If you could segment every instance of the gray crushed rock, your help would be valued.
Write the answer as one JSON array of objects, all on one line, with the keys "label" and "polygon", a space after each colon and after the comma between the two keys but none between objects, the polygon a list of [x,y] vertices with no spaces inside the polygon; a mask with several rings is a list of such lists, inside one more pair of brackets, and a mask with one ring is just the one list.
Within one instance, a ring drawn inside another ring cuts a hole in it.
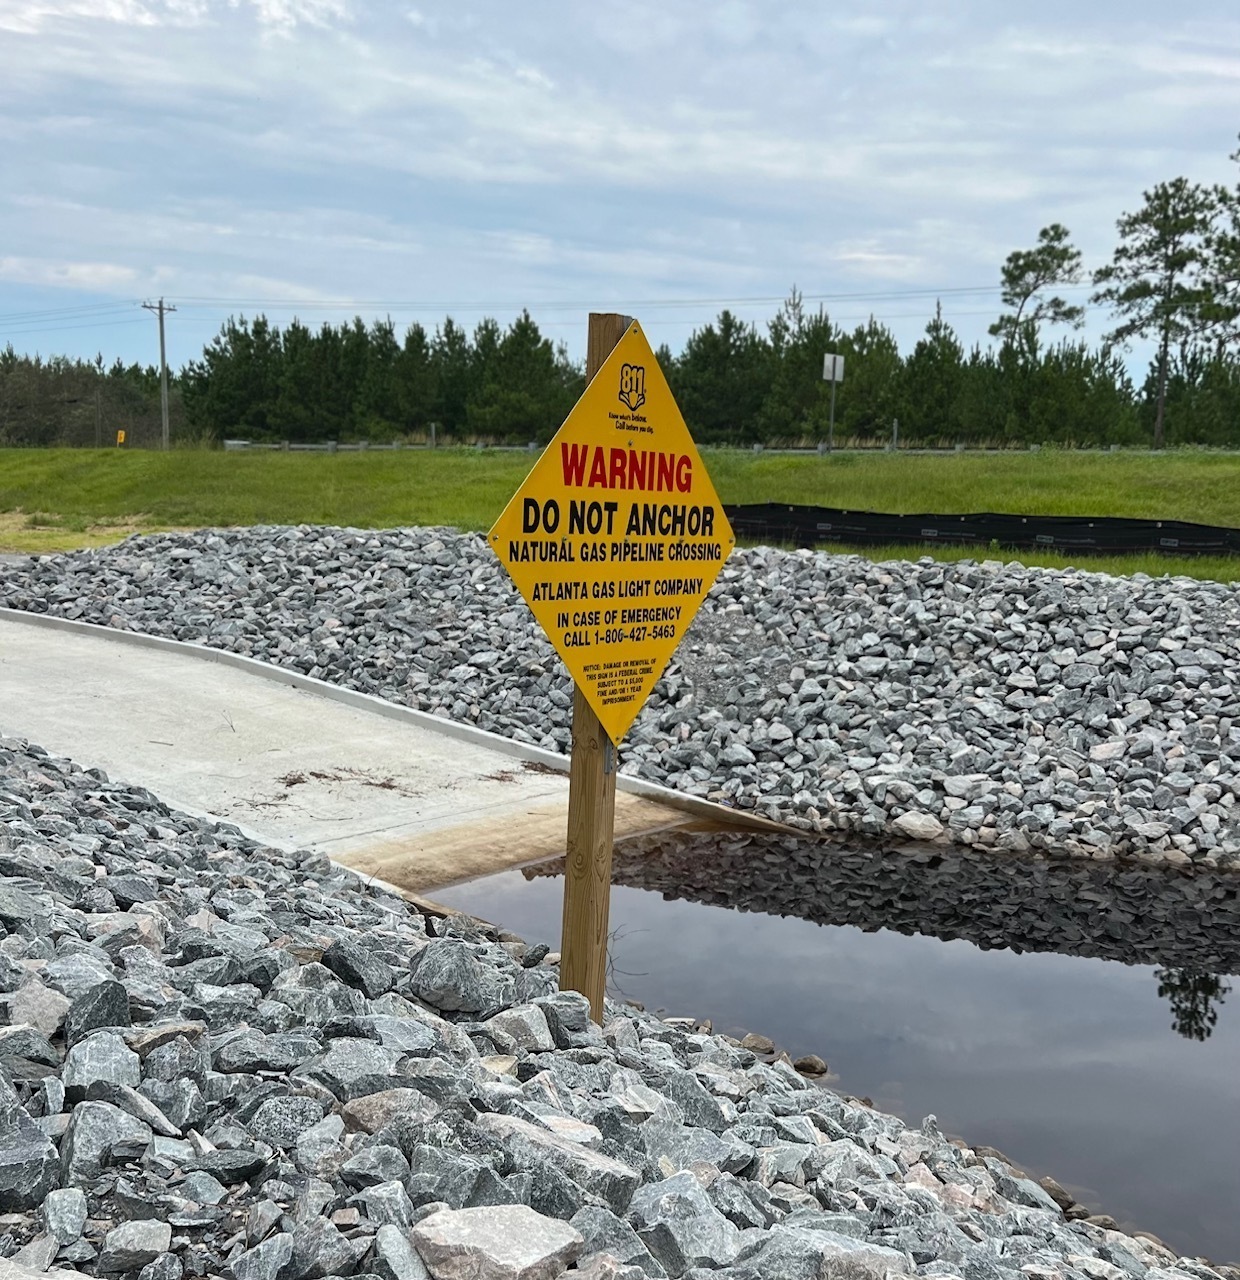
[{"label": "gray crushed rock", "polygon": [[[233,829],[171,811],[148,791],[107,780],[18,739],[0,737],[0,1023],[0,1184],[6,1189],[0,1254],[22,1278],[46,1269],[154,1280],[309,1280],[327,1276],[605,1278],[928,1277],[999,1280],[1240,1280],[1240,1271],[1179,1257],[1157,1241],[1124,1233],[989,1152],[946,1139],[930,1116],[918,1129],[808,1082],[782,1061],[767,1062],[736,1041],[609,1002],[605,1027],[592,1025],[583,997],[558,991],[555,967],[508,936],[466,918],[438,919],[312,854],[267,849]],[[63,995],[60,1021],[39,1031],[14,1019],[32,986]],[[137,1084],[63,1079],[80,1050]],[[114,1010],[115,1026],[68,1018],[73,1007]],[[121,911],[113,890],[138,878],[150,887]]]},{"label": "gray crushed rock", "polygon": [[[1235,687],[1240,651],[1240,589],[1184,578],[1126,577],[989,562],[873,562],[857,557],[759,548],[735,551],[621,751],[623,770],[689,793],[850,841],[907,839],[1108,859],[1120,856],[1210,869],[1240,867],[1240,704]],[[358,530],[299,525],[133,537],[116,547],[0,566],[0,605],[217,646],[560,752],[569,749],[571,690],[567,675],[482,537],[443,529]]]}]

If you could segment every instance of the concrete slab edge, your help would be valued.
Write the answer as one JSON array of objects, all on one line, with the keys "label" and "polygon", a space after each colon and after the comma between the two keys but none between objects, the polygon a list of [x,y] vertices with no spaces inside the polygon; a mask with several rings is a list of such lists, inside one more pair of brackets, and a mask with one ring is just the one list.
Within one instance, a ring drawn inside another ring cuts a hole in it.
[{"label": "concrete slab edge", "polygon": [[[296,688],[353,708],[412,725],[442,736],[492,750],[510,758],[541,765],[557,772],[569,772],[569,757],[472,726],[455,722],[295,672],[261,660],[204,645],[21,610],[0,608],[0,622],[9,622],[97,638],[101,640],[187,656],[241,670],[262,679]],[[707,821],[741,829],[785,833],[804,838],[806,833],[762,817],[679,792],[632,776],[619,774],[616,788]]]}]

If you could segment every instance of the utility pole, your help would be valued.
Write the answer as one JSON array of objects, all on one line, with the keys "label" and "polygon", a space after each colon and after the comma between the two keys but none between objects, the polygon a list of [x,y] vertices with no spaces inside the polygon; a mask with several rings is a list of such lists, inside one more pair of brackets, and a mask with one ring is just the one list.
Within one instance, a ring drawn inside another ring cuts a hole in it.
[{"label": "utility pole", "polygon": [[165,313],[176,311],[175,305],[165,304],[162,296],[156,305],[145,301],[141,307],[157,314],[159,325],[160,357],[161,418],[162,424],[162,447],[165,451],[169,449],[169,406],[164,319]]}]

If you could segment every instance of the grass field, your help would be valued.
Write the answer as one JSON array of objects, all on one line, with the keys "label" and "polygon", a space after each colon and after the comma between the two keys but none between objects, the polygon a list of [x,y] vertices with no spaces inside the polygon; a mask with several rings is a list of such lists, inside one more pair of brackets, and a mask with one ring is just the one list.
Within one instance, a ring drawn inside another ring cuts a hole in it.
[{"label": "grass field", "polygon": [[[0,551],[48,551],[108,543],[137,530],[250,524],[325,523],[377,528],[411,524],[442,524],[477,530],[487,528],[533,464],[526,452],[456,450],[319,454],[49,450],[0,450]],[[706,450],[707,465],[724,502],[778,501],[887,512],[1058,514],[1177,519],[1240,527],[1240,458],[1206,453],[1098,454],[1045,451],[1035,454],[877,454],[789,455]],[[1240,559],[1149,557],[1074,558],[1078,566],[1118,573],[1183,574],[1227,580],[1240,579]],[[907,547],[857,549],[876,559],[932,554],[940,560],[979,555],[977,550]],[[994,552],[993,556],[1058,567],[1070,563],[1061,557],[1031,552]]]}]

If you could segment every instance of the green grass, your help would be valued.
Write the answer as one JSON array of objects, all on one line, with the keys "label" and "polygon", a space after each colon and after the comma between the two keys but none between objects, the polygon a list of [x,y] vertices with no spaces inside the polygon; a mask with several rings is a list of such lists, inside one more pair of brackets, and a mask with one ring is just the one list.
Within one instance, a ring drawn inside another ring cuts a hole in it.
[{"label": "green grass", "polygon": [[837,453],[829,457],[770,454],[746,455],[730,451],[707,455],[711,473],[725,502],[781,501],[904,514],[918,513],[955,514],[989,511],[1017,514],[1107,516],[1183,520],[1240,527],[1240,456],[1200,453],[1088,453],[1047,450],[1038,452],[937,454]]},{"label": "green grass", "polygon": [[[226,525],[324,523],[376,528],[412,524],[442,524],[477,530],[487,528],[534,463],[529,453],[446,449],[433,452],[307,454],[179,451],[0,450],[0,550],[52,550],[108,542],[130,531]],[[1099,454],[1061,452],[944,455],[836,453],[826,457],[706,450],[707,465],[724,502],[778,501],[887,512],[1057,514],[1176,519],[1240,527],[1240,458],[1207,453]],[[1033,552],[993,552],[939,547],[857,548],[874,559],[932,554],[942,560],[983,555],[1059,567],[1069,564],[1119,573],[1181,574],[1230,580],[1240,578],[1240,560],[1147,556],[1067,559]]]}]

